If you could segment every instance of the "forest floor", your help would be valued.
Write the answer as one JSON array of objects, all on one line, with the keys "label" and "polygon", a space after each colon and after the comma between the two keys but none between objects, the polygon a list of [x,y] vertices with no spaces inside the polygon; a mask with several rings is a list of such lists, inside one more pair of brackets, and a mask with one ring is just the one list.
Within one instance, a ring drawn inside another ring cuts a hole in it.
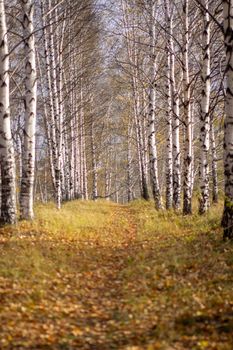
[{"label": "forest floor", "polygon": [[96,203],[88,202],[79,202],[67,203],[59,213],[52,204],[38,205],[36,211],[36,219],[33,223],[21,222],[15,227],[0,228],[0,349],[61,350],[75,349],[100,350],[122,349],[126,350],[214,350],[233,350],[233,243],[223,242],[221,238],[220,220],[222,209],[220,205],[212,208],[209,214],[201,217],[195,214],[191,217],[183,217],[173,212],[157,213],[152,204],[138,201],[126,206],[101,201]]}]

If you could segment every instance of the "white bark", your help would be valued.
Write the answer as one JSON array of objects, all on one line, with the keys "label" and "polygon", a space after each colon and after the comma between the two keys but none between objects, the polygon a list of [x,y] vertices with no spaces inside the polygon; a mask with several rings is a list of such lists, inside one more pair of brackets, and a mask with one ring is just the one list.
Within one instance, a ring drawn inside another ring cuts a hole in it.
[{"label": "white bark", "polygon": [[[57,134],[58,134],[57,138],[58,160],[60,167],[61,189],[63,190],[63,194],[66,198],[70,198],[70,192],[65,194],[65,187],[67,184],[64,173],[65,167],[69,172],[68,166],[69,162],[66,162],[65,157],[62,158],[62,153],[64,149],[64,153],[68,151],[65,146],[64,134],[63,125],[64,117],[64,113],[65,107],[64,109],[63,86],[63,48],[64,34],[66,23],[65,19],[62,24],[61,30],[59,26],[56,31],[54,37],[56,46],[54,46],[55,51],[58,58],[53,62],[56,63],[56,67],[53,68],[58,70],[53,73],[57,75],[57,87],[56,87],[58,95],[58,113],[56,123],[57,121]],[[55,11],[55,17],[57,23],[58,21],[57,8]],[[70,173],[69,178],[70,180]],[[58,206],[59,209],[59,203]]]},{"label": "white bark", "polygon": [[210,20],[208,10],[208,4],[209,0],[203,0],[203,6],[205,9],[203,15],[203,52],[202,75],[201,74],[202,82],[202,94],[201,105],[200,128],[200,180],[201,196],[199,204],[199,213],[204,214],[208,209],[210,204],[209,201],[209,159],[210,137],[210,119],[209,115],[210,95]]},{"label": "white bark", "polygon": [[75,118],[72,116],[70,123],[70,138],[71,136],[70,144],[71,142],[70,149],[69,163],[70,177],[70,189],[69,187],[70,193],[70,198],[73,199],[74,199],[75,195],[74,196],[75,186],[75,127],[76,129],[75,122]]},{"label": "white bark", "polygon": [[127,199],[129,203],[133,198],[133,189],[132,172],[132,157],[131,144],[132,134],[133,130],[131,120],[129,120],[127,130]]},{"label": "white bark", "polygon": [[[170,71],[171,69],[170,76],[171,85],[172,107],[172,130],[173,134],[172,138],[173,144],[173,206],[175,210],[180,210],[181,206],[181,164],[180,141],[180,100],[179,95],[180,91],[180,87],[178,87],[176,83],[175,72],[175,57],[173,35],[173,17],[171,14],[170,19],[170,27],[169,25],[170,33],[170,52],[171,58]],[[182,81],[182,75],[180,80]]]},{"label": "white bark", "polygon": [[[136,42],[136,37],[135,30],[136,24],[134,14],[132,20],[132,24],[129,23],[129,13],[128,4],[126,0],[121,0],[121,2],[123,13],[123,21],[124,29],[126,40],[128,57],[130,65],[131,81],[132,90],[133,98],[133,110],[135,122],[136,132],[137,149],[138,155],[138,163],[140,179],[140,185],[141,195],[145,200],[149,200],[149,195],[147,179],[147,167],[145,153],[144,137],[142,125],[143,122],[142,119],[140,101],[139,85],[138,58],[138,50]],[[129,27],[132,27],[131,31],[130,31]]]},{"label": "white bark", "polygon": [[54,116],[53,95],[51,79],[51,71],[52,67],[51,67],[49,47],[48,32],[44,18],[45,16],[45,12],[46,10],[44,6],[44,0],[41,1],[41,6],[43,30],[44,50],[46,69],[46,77],[47,85],[49,100],[49,108],[48,115],[49,115],[47,123],[47,128],[49,131],[49,133],[51,141],[50,160],[50,167],[53,184],[54,190],[56,195],[56,185],[57,187],[56,178],[56,173],[55,168],[57,160],[57,156],[56,135],[56,129]]},{"label": "white bark", "polygon": [[[44,81],[42,75],[41,66],[40,61],[38,56],[38,67],[40,83],[43,102],[44,116],[44,123],[47,140],[48,148],[48,154],[49,158],[50,170],[53,187],[54,191],[56,189],[55,178],[54,164],[53,155],[53,146],[52,129],[50,121],[51,121],[48,110],[47,106],[46,93],[45,93],[43,88],[44,84]],[[47,80],[47,76],[46,74],[45,86],[46,86]]]},{"label": "white bark", "polygon": [[33,17],[34,8],[31,0],[21,0],[21,4],[23,13],[23,23],[22,21],[24,41],[25,63],[25,110],[24,133],[24,144],[22,160],[22,177],[20,193],[20,219],[32,220],[34,218],[33,201],[34,182],[35,174],[35,144],[36,122],[37,94],[37,83],[36,60],[34,32]]},{"label": "white bark", "polygon": [[88,194],[88,185],[87,170],[87,166],[86,151],[86,147],[85,136],[84,134],[83,141],[83,188],[84,192],[83,196],[85,200],[88,200],[89,195]]},{"label": "white bark", "polygon": [[145,159],[145,152],[143,136],[142,120],[140,110],[141,110],[140,105],[140,100],[138,88],[138,83],[137,74],[135,71],[135,75],[133,78],[133,85],[134,107],[134,111],[136,130],[137,146],[139,162],[140,177],[141,183],[141,195],[143,199],[148,200],[149,198],[148,186],[147,179],[147,175]]},{"label": "white bark", "polygon": [[166,37],[167,43],[167,87],[166,85],[167,103],[166,119],[167,125],[167,141],[166,146],[167,150],[166,159],[166,209],[171,209],[173,205],[173,142],[172,138],[173,134],[172,122],[173,118],[173,92],[174,86],[172,89],[172,49],[171,45],[172,37],[171,38],[172,32],[171,9],[167,0],[165,0],[165,7],[166,27],[167,39]]},{"label": "white bark", "polygon": [[215,138],[215,132],[214,128],[213,119],[211,120],[210,131],[211,150],[212,156],[212,183],[213,181],[212,188],[212,195],[213,203],[218,203],[218,173],[217,158],[217,154]]},{"label": "white bark", "polygon": [[94,135],[94,124],[93,115],[91,118],[91,147],[92,165],[92,196],[93,200],[97,200],[98,196],[98,181],[97,164],[97,160],[96,147]]},{"label": "white bark", "polygon": [[9,96],[9,59],[8,52],[7,31],[5,13],[4,1],[0,0],[0,43],[1,41],[0,50],[0,151],[1,195],[1,209],[0,224],[14,224],[16,221],[16,203],[15,180],[15,165],[13,143],[11,131]]},{"label": "white bark", "polygon": [[149,26],[150,26],[149,30],[150,40],[150,69],[149,73],[150,77],[149,84],[149,96],[148,119],[148,135],[149,151],[150,173],[152,190],[156,208],[161,210],[162,206],[161,197],[158,179],[157,149],[156,142],[155,118],[156,100],[156,75],[157,69],[156,65],[155,48],[155,4],[152,0],[150,3],[150,14],[149,12],[150,19]]},{"label": "white bark", "polygon": [[106,168],[105,171],[105,198],[108,202],[110,200],[111,190],[111,172],[109,168]]},{"label": "white bark", "polygon": [[95,147],[92,141],[92,177],[92,198],[94,201],[97,200],[98,196],[98,188],[97,186],[98,182],[98,178],[96,162],[96,158]]},{"label": "white bark", "polygon": [[189,0],[184,0],[183,7],[184,38],[183,49],[183,80],[184,102],[184,119],[185,139],[184,162],[184,180],[183,189],[184,193],[183,214],[186,215],[192,213],[192,164],[193,160],[192,155],[192,125],[190,105],[190,89],[189,66]]},{"label": "white bark", "polygon": [[224,229],[224,239],[233,239],[233,2],[230,0],[223,0],[224,33],[225,40],[226,62],[226,69],[225,73],[226,83],[225,111],[224,150],[224,164],[225,186],[225,199],[224,212],[222,222]]},{"label": "white bark", "polygon": [[[84,162],[86,161],[84,153],[85,153],[85,148],[84,150],[85,145],[84,138],[85,138],[84,123],[85,113],[84,115],[83,95],[83,77],[81,77],[80,82],[80,146],[80,173],[80,187],[82,199],[85,199],[86,195],[86,185],[85,170],[85,166]],[[83,59],[81,56],[81,66],[83,66]]]},{"label": "white bark", "polygon": [[81,77],[80,97],[80,103],[81,107],[80,114],[80,118],[81,144],[82,144],[81,151],[81,155],[82,169],[81,167],[82,173],[82,193],[83,199],[87,200],[88,198],[88,188],[87,169],[86,149],[86,144],[85,125],[85,120],[84,101],[83,83],[83,79]]},{"label": "white bark", "polygon": [[[56,200],[57,208],[60,209],[61,207],[62,196],[61,171],[62,160],[61,145],[62,140],[59,127],[60,123],[59,121],[60,117],[59,110],[59,100],[57,82],[57,61],[55,58],[55,54],[54,31],[54,25],[51,24],[54,20],[50,11],[49,18],[50,22],[49,31],[49,54],[50,54],[49,58],[51,66],[50,74],[51,76],[51,82],[52,100],[54,115],[54,125],[56,132],[56,146],[55,144],[56,152],[55,166],[56,192]],[[49,5],[48,10],[51,10],[51,0],[49,0]]]}]

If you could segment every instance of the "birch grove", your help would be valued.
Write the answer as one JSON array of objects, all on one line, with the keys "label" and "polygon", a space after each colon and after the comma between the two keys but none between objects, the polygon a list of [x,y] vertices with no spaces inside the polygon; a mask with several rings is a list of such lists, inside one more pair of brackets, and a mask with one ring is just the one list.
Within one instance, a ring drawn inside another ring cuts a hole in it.
[{"label": "birch grove", "polygon": [[15,0],[11,3],[1,2],[1,57],[0,74],[2,82],[0,92],[1,106],[0,117],[1,203],[1,223],[16,223],[16,206],[21,220],[30,220],[34,219],[34,203],[38,201],[54,201],[59,211],[65,201],[91,199],[96,201],[100,198],[124,203],[139,198],[153,201],[155,210],[169,210],[182,211],[183,215],[190,215],[198,208],[199,214],[205,215],[211,206],[225,198],[223,225],[225,238],[232,238],[232,209],[231,153],[232,83],[231,69],[232,63],[232,6],[230,1],[196,0],[119,0],[111,4],[107,1],[89,0],[85,2],[78,0],[63,2],[56,0]]}]

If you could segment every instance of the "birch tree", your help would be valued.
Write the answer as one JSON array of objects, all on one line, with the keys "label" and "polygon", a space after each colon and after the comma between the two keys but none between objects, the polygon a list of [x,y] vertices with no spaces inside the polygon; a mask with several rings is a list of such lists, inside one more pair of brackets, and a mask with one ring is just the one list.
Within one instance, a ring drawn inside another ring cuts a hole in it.
[{"label": "birch tree", "polygon": [[[126,40],[127,54],[130,67],[130,81],[132,89],[133,105],[133,109],[135,124],[137,145],[138,161],[140,180],[141,197],[147,201],[149,198],[149,193],[147,177],[146,150],[147,148],[145,144],[145,129],[143,124],[141,99],[141,91],[140,76],[139,72],[140,68],[139,59],[137,34],[136,29],[139,24],[137,23],[138,19],[135,12],[136,9],[131,8],[128,0],[121,0],[121,4],[123,13],[123,26],[125,38]],[[149,156],[150,166],[150,174],[156,170],[156,163],[157,157],[155,153],[155,157],[153,158]],[[153,179],[155,186],[152,192],[156,197],[156,173]],[[155,136],[152,129],[149,137],[151,140],[151,145]],[[147,112],[153,117],[152,104]],[[152,1],[150,0],[149,5],[152,12]],[[154,159],[154,170],[152,169],[153,165],[153,159]],[[151,148],[149,145],[149,153]],[[152,123],[150,128],[153,128]],[[150,98],[152,98],[152,94]],[[150,125],[148,127],[149,130]]]},{"label": "birch tree", "polygon": [[209,114],[210,96],[210,20],[208,10],[209,6],[208,5],[209,0],[204,0],[203,5],[204,9],[202,10],[203,14],[203,58],[201,80],[202,78],[202,93],[201,106],[200,129],[200,181],[201,195],[199,207],[199,213],[204,214],[208,209],[210,204],[209,201],[209,159],[210,137],[210,118]]},{"label": "birch tree", "polygon": [[171,7],[168,1],[165,0],[165,8],[166,34],[167,32],[166,39],[167,63],[167,83],[166,87],[167,107],[166,115],[167,131],[167,143],[166,148],[167,146],[166,167],[166,208],[171,209],[173,205],[173,142],[172,138],[173,134],[173,125],[172,123],[174,115],[173,114],[174,89],[174,82],[173,69],[174,69],[172,60],[175,59],[171,56],[174,55],[172,45],[172,18]]},{"label": "birch tree", "polygon": [[155,118],[156,108],[156,99],[155,101],[156,93],[156,78],[157,68],[156,64],[155,43],[155,31],[156,9],[156,3],[152,0],[150,0],[149,5],[149,20],[150,52],[150,68],[149,72],[150,76],[149,83],[149,96],[148,119],[148,135],[149,151],[150,173],[152,190],[156,208],[161,210],[162,206],[161,197],[158,179],[157,149],[156,142]]},{"label": "birch tree", "polygon": [[225,72],[226,80],[225,113],[224,138],[224,164],[225,186],[225,198],[224,211],[222,220],[222,224],[224,229],[224,239],[233,239],[233,2],[230,0],[223,0],[223,8],[224,30],[225,45],[226,59],[226,68]]},{"label": "birch tree", "polygon": [[16,202],[15,179],[15,167],[13,143],[11,129],[10,111],[9,90],[9,62],[8,49],[7,32],[5,10],[5,5],[3,0],[0,0],[0,39],[1,43],[0,50],[0,149],[1,181],[1,209],[0,224],[14,224],[16,221]]},{"label": "birch tree", "polygon": [[35,41],[34,37],[33,14],[34,7],[31,0],[21,0],[21,4],[23,17],[22,25],[23,25],[24,50],[25,60],[25,99],[24,97],[25,109],[24,134],[24,144],[22,158],[22,174],[20,194],[20,215],[21,219],[27,219],[31,220],[34,218],[33,203],[33,195],[35,171],[35,144],[36,122],[37,91],[37,79],[36,64]]},{"label": "birch tree", "polygon": [[183,60],[182,64],[183,72],[183,76],[184,108],[184,128],[185,132],[184,157],[184,173],[183,196],[183,211],[184,215],[191,214],[192,212],[192,164],[193,160],[192,153],[192,125],[190,103],[190,88],[189,65],[189,0],[184,0],[183,5],[183,24],[184,28],[183,37]]},{"label": "birch tree", "polygon": [[96,147],[94,135],[94,123],[93,116],[91,116],[91,124],[90,129],[91,127],[91,133],[90,137],[91,139],[91,148],[92,166],[92,196],[93,200],[97,200],[98,196],[98,179],[97,164],[97,160]]},{"label": "birch tree", "polygon": [[212,162],[212,183],[213,181],[212,190],[212,195],[213,203],[218,203],[218,191],[219,193],[218,186],[218,174],[217,159],[217,155],[215,137],[215,133],[213,120],[211,120],[210,127],[210,140],[211,144]]}]

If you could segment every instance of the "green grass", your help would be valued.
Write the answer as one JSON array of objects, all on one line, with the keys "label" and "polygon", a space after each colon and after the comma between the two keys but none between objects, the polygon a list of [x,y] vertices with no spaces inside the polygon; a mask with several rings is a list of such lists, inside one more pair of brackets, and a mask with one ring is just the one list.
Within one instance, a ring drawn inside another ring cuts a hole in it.
[{"label": "green grass", "polygon": [[51,349],[83,349],[108,350],[112,349],[181,350],[233,350],[233,243],[222,241],[222,231],[220,227],[222,204],[212,207],[209,213],[203,216],[196,215],[196,204],[193,216],[185,217],[172,211],[166,212],[155,212],[153,203],[136,201],[125,207],[103,201],[93,202],[75,201],[64,205],[61,211],[57,211],[53,204],[44,205],[38,204],[36,208],[36,218],[34,222],[20,222],[15,226],[0,228],[0,349]]}]

